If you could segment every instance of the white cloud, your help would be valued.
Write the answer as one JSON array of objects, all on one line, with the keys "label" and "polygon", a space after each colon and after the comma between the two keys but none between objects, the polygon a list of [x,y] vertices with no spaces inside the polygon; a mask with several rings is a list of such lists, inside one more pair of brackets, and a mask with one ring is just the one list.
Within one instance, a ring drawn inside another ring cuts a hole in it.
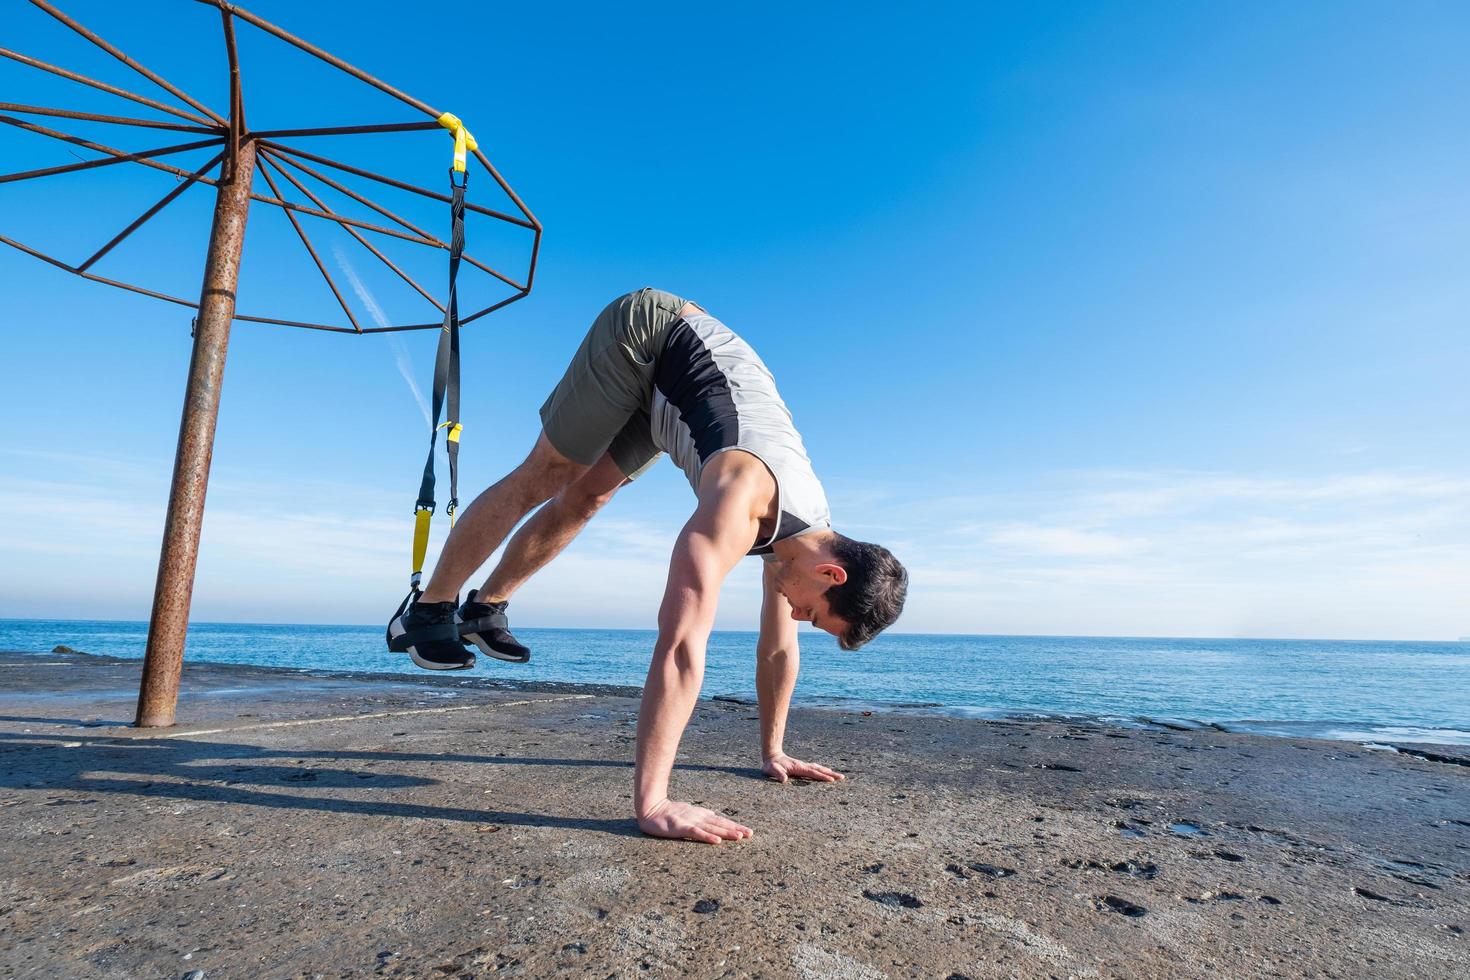
[{"label": "white cloud", "polygon": [[[1042,633],[1442,638],[1470,634],[1470,477],[1443,473],[1346,473],[1315,478],[1192,472],[1062,473],[1010,492],[936,498],[875,493],[859,504],[844,500],[844,527],[873,531],[912,569],[911,598],[901,629],[922,632]],[[400,495],[318,481],[284,483],[220,472],[211,486],[194,608],[198,619],[369,622],[382,618],[406,586],[410,524]],[[157,558],[168,478],[167,463],[70,454],[12,456],[0,473],[0,506],[9,517],[0,546],[0,561],[23,572],[0,584],[0,615],[140,618],[146,614]],[[685,515],[652,486],[620,497],[557,562],[530,583],[516,600],[520,621],[534,625],[649,626],[656,620],[673,539]],[[758,567],[749,561],[726,584],[720,626],[749,629],[759,610]],[[430,553],[435,555],[448,523],[440,519]]]},{"label": "white cloud", "polygon": [[1118,556],[1136,550],[1133,543],[1117,535],[1083,528],[1016,523],[997,528],[988,535],[987,541],[991,546],[1020,553],[1081,558]]},{"label": "white cloud", "polygon": [[[390,333],[386,335],[400,374],[406,383],[421,412],[427,426],[432,426],[431,407],[416,379],[416,373],[407,347],[397,333]],[[383,328],[390,326],[390,320],[339,245],[334,244],[332,249],[335,260],[347,277],[352,288],[377,326]]]},{"label": "white cloud", "polygon": [[906,628],[1007,632],[1442,638],[1470,633],[1470,479],[1442,474],[1365,473],[1306,478],[1207,473],[1071,473],[1021,494],[928,502],[910,509],[912,526],[932,528],[928,534],[916,533],[909,544],[914,583]]}]

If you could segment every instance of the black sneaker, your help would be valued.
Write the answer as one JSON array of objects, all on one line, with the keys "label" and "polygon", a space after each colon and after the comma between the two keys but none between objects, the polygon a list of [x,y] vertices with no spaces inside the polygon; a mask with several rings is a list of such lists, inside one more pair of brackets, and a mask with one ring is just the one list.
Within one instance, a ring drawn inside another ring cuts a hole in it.
[{"label": "black sneaker", "polygon": [[455,602],[430,603],[413,602],[402,609],[388,624],[387,637],[389,649],[396,652],[407,652],[415,664],[423,668],[433,670],[454,670],[471,668],[475,662],[475,655],[465,648],[459,637],[455,619]]},{"label": "black sneaker", "polygon": [[485,655],[516,664],[529,662],[531,651],[517,640],[509,631],[506,613],[508,602],[482,603],[476,601],[477,590],[471,590],[466,601],[454,616],[459,626],[459,637],[462,641],[471,643]]}]

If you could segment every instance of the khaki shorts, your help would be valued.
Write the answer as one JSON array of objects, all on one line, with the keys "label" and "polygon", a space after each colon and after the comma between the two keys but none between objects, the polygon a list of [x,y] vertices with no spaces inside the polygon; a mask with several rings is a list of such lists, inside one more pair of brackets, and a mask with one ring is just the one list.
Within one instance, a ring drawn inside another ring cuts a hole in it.
[{"label": "khaki shorts", "polygon": [[597,316],[561,380],[540,409],[545,436],[558,451],[575,462],[591,467],[607,452],[627,478],[634,479],[656,461],[661,452],[652,442],[649,410],[658,359],[667,333],[687,301],[666,292],[647,287],[616,299]]}]

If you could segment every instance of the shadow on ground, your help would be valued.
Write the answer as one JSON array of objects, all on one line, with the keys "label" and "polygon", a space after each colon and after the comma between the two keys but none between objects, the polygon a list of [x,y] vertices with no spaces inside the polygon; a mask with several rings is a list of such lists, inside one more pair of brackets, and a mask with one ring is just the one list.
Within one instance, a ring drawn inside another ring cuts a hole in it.
[{"label": "shadow on ground", "polygon": [[[333,762],[456,763],[509,766],[631,769],[628,761],[440,753],[346,750],[277,749],[240,743],[190,740],[186,738],[148,739],[0,733],[0,754],[24,753],[25,765],[9,765],[0,771],[0,789],[57,789],[80,793],[113,793],[133,796],[396,818],[429,819],[594,831],[620,836],[641,836],[629,818],[578,817],[529,812],[436,806],[383,799],[353,799],[266,791],[265,787],[370,790],[400,790],[439,785],[441,780],[427,777],[301,764],[302,760],[329,759]],[[766,778],[755,768],[679,764],[679,770],[725,773],[748,778]],[[295,765],[272,764],[289,758]]]}]

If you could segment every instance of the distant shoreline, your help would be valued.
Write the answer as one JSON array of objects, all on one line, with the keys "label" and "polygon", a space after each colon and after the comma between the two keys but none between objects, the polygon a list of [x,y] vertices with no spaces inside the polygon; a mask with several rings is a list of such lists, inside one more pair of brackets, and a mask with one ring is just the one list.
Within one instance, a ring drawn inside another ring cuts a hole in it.
[{"label": "distant shoreline", "polygon": [[[1470,637],[1410,639],[1401,638],[1252,636],[1133,634],[1090,634],[921,632],[895,629],[884,632],[886,636],[924,638],[981,639],[1167,641],[1194,642],[1248,642],[1449,645],[1470,644]],[[192,620],[189,627],[240,627],[332,630],[382,629],[381,623],[300,623],[268,621]],[[50,622],[147,627],[147,619],[80,619],[72,617],[0,617],[0,623],[45,623]],[[523,629],[569,632],[626,633],[656,635],[656,629],[639,627],[567,626],[526,624]],[[713,635],[756,636],[757,629],[718,629],[712,631]],[[816,635],[817,631],[803,631],[802,636]]]},{"label": "distant shoreline", "polygon": [[[1470,766],[1470,730],[1405,728],[1398,737],[1353,730],[1353,722],[1303,722],[1260,720],[1215,722],[1168,716],[1126,716],[1092,713],[1047,712],[950,706],[932,702],[886,702],[866,699],[794,696],[793,707],[819,711],[1006,722],[1082,724],[1123,730],[1163,732],[1211,732],[1279,738],[1304,738],[1355,744],[1376,750],[1414,754],[1426,746],[1466,755],[1462,764]],[[525,680],[421,671],[387,672],[303,668],[191,659],[185,665],[250,674],[258,672],[275,678],[283,675],[307,678],[431,686],[459,690],[472,689],[641,698],[641,687],[573,681]],[[53,652],[0,650],[0,656],[77,658],[79,662],[102,664],[137,664],[140,658],[93,654],[60,646]],[[701,692],[700,701],[756,707],[754,692]]]}]

